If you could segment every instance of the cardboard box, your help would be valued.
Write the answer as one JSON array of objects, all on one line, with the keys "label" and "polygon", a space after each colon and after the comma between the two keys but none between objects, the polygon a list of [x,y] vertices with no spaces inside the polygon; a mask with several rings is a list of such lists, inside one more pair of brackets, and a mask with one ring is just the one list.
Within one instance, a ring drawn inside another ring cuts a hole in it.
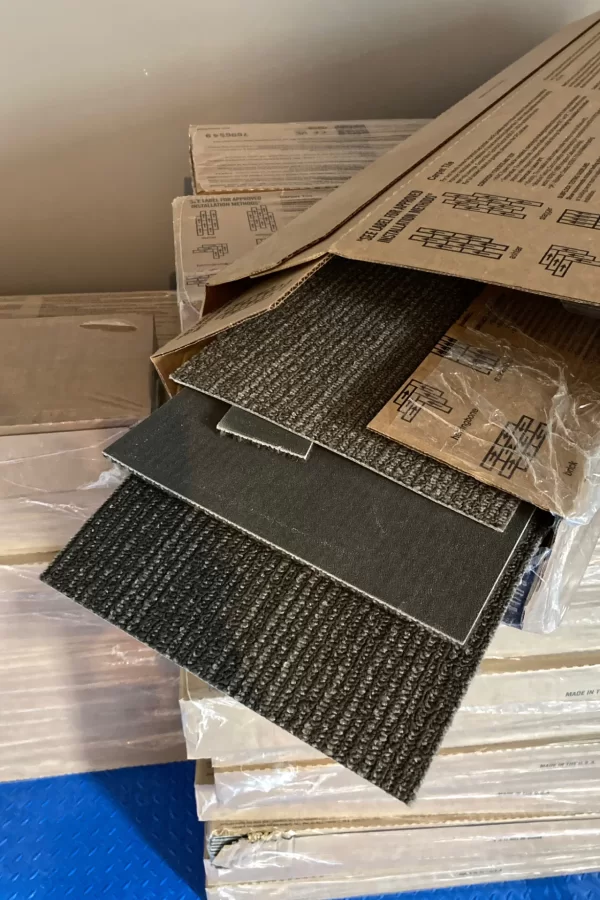
[{"label": "cardboard box", "polygon": [[298,190],[331,190],[416,131],[429,120],[381,120],[223,125],[193,125],[189,132],[191,165],[196,193]]},{"label": "cardboard box", "polygon": [[152,315],[156,334],[156,346],[160,347],[177,336],[180,330],[177,306],[177,297],[175,292],[163,291],[140,291],[134,292],[67,294],[0,296],[0,319],[41,318],[63,316],[126,314]]},{"label": "cardboard box", "polygon": [[324,196],[326,191],[308,191],[270,192],[249,191],[233,194],[206,194],[176,198],[173,202],[173,221],[178,299],[180,308],[181,326],[184,331],[198,321],[203,311],[206,284],[209,278],[229,263],[269,238]]},{"label": "cardboard box", "polygon": [[383,120],[370,122],[347,122],[291,123],[227,126],[191,126],[190,131],[190,151],[197,196],[175,199],[173,206],[173,217],[178,296],[182,331],[192,327],[202,315],[206,281],[222,267],[267,239],[363,167],[412,134],[428,120]]},{"label": "cardboard box", "polygon": [[196,775],[197,816],[202,820],[251,823],[257,821],[287,822],[303,818],[338,821],[379,819],[397,822],[410,821],[418,817],[463,820],[476,816],[522,819],[533,816],[600,815],[600,742],[583,742],[565,742],[516,747],[443,751],[435,758],[414,802],[407,806],[335,762],[320,761],[222,768],[214,765],[209,772],[199,763]]},{"label": "cardboard box", "polygon": [[[600,735],[600,659],[598,651],[587,654],[577,652],[558,656],[486,660],[480,672],[472,682],[443,741],[442,749],[528,744],[580,739],[597,740]],[[324,758],[311,748],[229,698],[205,687],[201,681],[188,673],[182,673],[181,708],[189,756],[211,757],[218,765],[232,766],[291,760]]]},{"label": "cardboard box", "polygon": [[0,413],[0,435],[116,427],[132,425],[149,415],[152,407],[151,370],[147,361],[153,347],[154,329],[152,317],[127,314],[97,316],[15,319],[4,323],[2,331],[5,344],[0,365],[0,377],[4,399]]},{"label": "cardboard box", "polygon": [[152,357],[152,361],[167,392],[172,396],[177,390],[177,385],[169,378],[173,371],[193,356],[217,334],[230,328],[241,322],[274,308],[285,300],[294,290],[314,273],[323,263],[322,259],[278,273],[256,283],[251,283],[247,290],[222,308],[217,309],[206,315],[196,324],[158,350]]}]

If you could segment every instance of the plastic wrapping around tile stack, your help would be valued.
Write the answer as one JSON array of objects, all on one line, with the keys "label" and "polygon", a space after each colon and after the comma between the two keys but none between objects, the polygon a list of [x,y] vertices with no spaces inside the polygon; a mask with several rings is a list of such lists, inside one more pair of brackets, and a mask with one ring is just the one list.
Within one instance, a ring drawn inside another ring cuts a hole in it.
[{"label": "plastic wrapping around tile stack", "polygon": [[[157,654],[71,602],[38,581],[47,561],[61,549],[123,480],[123,472],[103,456],[104,449],[126,430],[122,428],[76,428],[76,421],[67,424],[46,422],[41,431],[24,422],[25,409],[11,410],[19,432],[0,435],[0,757],[0,780],[12,780],[182,759],[185,753],[177,707],[178,669]],[[0,297],[0,318],[10,320],[26,336],[32,323],[78,322],[124,320],[127,314],[142,314],[155,341],[171,339],[179,328],[175,293],[138,293],[131,294],[51,295],[40,297]],[[77,403],[83,394],[73,383]],[[124,406],[114,394],[115,410]],[[150,406],[152,392],[149,384],[146,400]],[[28,413],[36,411],[34,397]]]},{"label": "plastic wrapping around tile stack", "polygon": [[38,581],[43,565],[0,566],[0,642],[3,650],[0,665],[0,781],[39,777],[169,761],[185,757],[177,706],[177,669],[161,657]]},{"label": "plastic wrapping around tile stack", "polygon": [[268,841],[250,841],[246,838],[223,846],[215,861],[206,861],[208,900],[325,900],[388,894],[407,891],[593,871],[600,867],[600,819],[570,821],[511,823],[409,830],[359,833],[283,835]]},{"label": "plastic wrapping around tile stack", "polygon": [[122,481],[122,472],[103,457],[103,450],[125,432],[122,428],[0,436],[0,561],[13,562],[41,559],[61,549]]}]

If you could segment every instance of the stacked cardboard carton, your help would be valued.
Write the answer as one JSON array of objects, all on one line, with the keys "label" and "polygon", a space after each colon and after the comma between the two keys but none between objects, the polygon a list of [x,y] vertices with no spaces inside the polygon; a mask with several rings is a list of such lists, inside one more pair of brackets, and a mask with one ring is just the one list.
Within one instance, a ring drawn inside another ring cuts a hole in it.
[{"label": "stacked cardboard carton", "polygon": [[176,296],[169,292],[0,297],[0,311],[5,347],[1,366],[4,400],[0,417],[0,639],[2,644],[0,714],[0,781],[172,760],[183,756],[176,710],[176,674],[174,665],[38,581],[40,574],[52,558],[123,481],[123,474],[102,452],[131,425],[151,411],[156,388],[146,359],[156,344],[170,340],[178,331]]},{"label": "stacked cardboard carton", "polygon": [[178,296],[183,331],[195,324],[203,311],[205,286],[210,277],[229,263],[266,240],[369,163],[418,130],[427,120],[393,120],[202,126],[190,127],[190,157],[195,195],[175,199],[173,213]]}]

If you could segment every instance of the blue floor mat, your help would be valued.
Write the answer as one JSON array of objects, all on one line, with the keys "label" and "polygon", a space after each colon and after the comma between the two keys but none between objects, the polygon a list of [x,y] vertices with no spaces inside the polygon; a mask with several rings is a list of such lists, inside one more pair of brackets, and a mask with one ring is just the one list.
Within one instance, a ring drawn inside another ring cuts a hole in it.
[{"label": "blue floor mat", "polygon": [[194,763],[174,763],[0,785],[0,900],[61,900],[65,898],[99,900],[196,900],[203,895],[203,833],[194,808]]},{"label": "blue floor mat", "polygon": [[[0,900],[101,900],[196,900],[204,895],[202,826],[196,821],[193,786],[194,763],[177,763],[22,782],[0,784]],[[594,874],[394,895],[403,900],[600,900],[600,876]]]}]

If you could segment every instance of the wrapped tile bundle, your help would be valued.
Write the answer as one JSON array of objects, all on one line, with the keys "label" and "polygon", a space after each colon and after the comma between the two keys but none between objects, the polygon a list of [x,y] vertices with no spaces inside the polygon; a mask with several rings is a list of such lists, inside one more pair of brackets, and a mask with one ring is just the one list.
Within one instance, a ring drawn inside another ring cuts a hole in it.
[{"label": "wrapped tile bundle", "polygon": [[109,496],[122,479],[122,473],[104,457],[103,450],[123,433],[124,429],[97,429],[81,431],[68,431],[0,436],[0,561],[13,562],[40,559],[58,552]]},{"label": "wrapped tile bundle", "polygon": [[3,335],[11,344],[1,363],[6,401],[2,408],[0,432],[0,629],[3,651],[0,663],[0,780],[12,780],[179,759],[184,755],[175,706],[177,669],[153,652],[74,604],[38,581],[44,565],[35,562],[52,558],[123,481],[123,471],[104,456],[105,448],[151,410],[156,390],[146,358],[157,340],[170,340],[178,330],[176,296],[167,292],[123,294],[57,295],[0,298]]},{"label": "wrapped tile bundle", "polygon": [[177,672],[171,663],[43,584],[39,578],[44,566],[38,565],[0,566],[0,639],[3,650],[0,666],[0,781],[26,779],[183,759],[185,754],[176,707]]},{"label": "wrapped tile bundle", "polygon": [[262,838],[250,840],[241,835],[236,841],[209,830],[206,864],[208,900],[333,900],[460,885],[524,879],[598,870],[600,863],[600,819],[566,819],[552,821],[474,825],[330,834],[322,833],[318,823],[283,834],[263,832]]}]

